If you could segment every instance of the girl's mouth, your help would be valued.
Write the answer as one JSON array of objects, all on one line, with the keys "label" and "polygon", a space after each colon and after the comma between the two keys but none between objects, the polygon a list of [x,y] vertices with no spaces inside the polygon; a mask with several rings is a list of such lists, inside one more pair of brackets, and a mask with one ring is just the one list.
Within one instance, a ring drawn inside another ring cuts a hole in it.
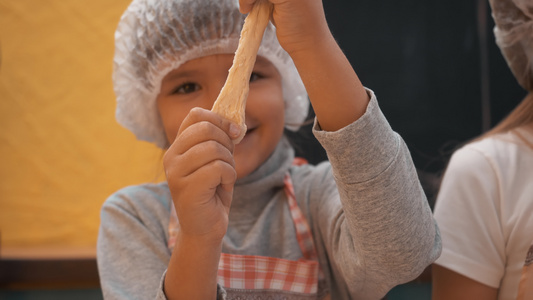
[{"label": "girl's mouth", "polygon": [[246,139],[247,141],[247,137],[251,136],[249,135],[255,132],[254,131],[256,130],[256,127],[253,128],[247,128],[246,132],[243,138],[243,140]]},{"label": "girl's mouth", "polygon": [[247,128],[246,135],[250,134],[251,132],[255,131],[256,128],[255,127],[253,128]]}]

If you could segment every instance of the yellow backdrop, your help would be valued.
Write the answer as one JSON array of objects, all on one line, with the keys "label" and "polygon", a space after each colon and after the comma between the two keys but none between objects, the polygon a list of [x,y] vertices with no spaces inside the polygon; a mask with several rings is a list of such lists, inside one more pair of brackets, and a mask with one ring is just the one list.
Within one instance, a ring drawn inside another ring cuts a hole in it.
[{"label": "yellow backdrop", "polygon": [[151,144],[137,141],[131,133],[116,123],[114,117],[115,100],[111,80],[114,32],[120,16],[131,0],[50,0],[46,1],[26,0],[0,0],[0,214],[1,248],[12,247],[94,247],[96,243],[101,205],[110,194],[123,186],[158,180],[162,175],[161,159],[162,151]]}]

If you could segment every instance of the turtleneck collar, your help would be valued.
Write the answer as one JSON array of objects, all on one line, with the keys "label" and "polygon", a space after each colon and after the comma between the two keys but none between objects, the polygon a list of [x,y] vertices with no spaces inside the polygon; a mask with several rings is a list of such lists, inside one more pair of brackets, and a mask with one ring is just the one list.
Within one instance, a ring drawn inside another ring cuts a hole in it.
[{"label": "turtleneck collar", "polygon": [[261,210],[272,197],[274,193],[278,192],[279,188],[283,188],[284,184],[284,176],[291,166],[294,159],[294,150],[284,135],[273,152],[265,162],[257,169],[247,176],[238,180],[235,185],[233,198],[231,209],[239,208],[238,210],[244,209],[253,211],[257,209]]}]

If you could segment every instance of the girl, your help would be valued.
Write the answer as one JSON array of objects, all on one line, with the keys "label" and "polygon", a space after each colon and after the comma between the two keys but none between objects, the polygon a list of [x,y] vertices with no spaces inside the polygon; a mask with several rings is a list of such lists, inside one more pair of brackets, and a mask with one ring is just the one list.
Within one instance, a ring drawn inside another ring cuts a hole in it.
[{"label": "girl", "polygon": [[533,261],[533,187],[531,183],[533,166],[533,4],[530,0],[491,0],[492,14],[496,24],[495,31],[496,41],[516,79],[529,93],[515,109],[498,126],[454,153],[447,168],[436,203],[435,216],[442,230],[444,246],[442,255],[433,268],[433,299],[479,299],[520,300],[533,299],[533,269],[529,266]]},{"label": "girl", "polygon": [[[247,133],[237,146],[231,141],[240,134],[239,127],[209,111],[224,83],[236,49],[244,16],[252,8],[253,0],[134,0],[122,17],[116,33],[114,84],[117,97],[117,120],[141,139],[153,142],[167,150],[163,160],[167,182],[128,187],[112,195],[103,205],[98,243],[98,264],[105,299],[320,299],[380,299],[394,286],[415,279],[440,253],[440,241],[438,231],[405,144],[391,129],[379,108],[373,92],[364,88],[328,29],[320,0],[273,1],[272,23],[267,27],[250,82],[246,111]],[[329,161],[315,166],[294,163],[294,151],[283,134],[285,128],[296,130],[307,114],[308,95],[317,116],[313,131],[328,153]]]}]

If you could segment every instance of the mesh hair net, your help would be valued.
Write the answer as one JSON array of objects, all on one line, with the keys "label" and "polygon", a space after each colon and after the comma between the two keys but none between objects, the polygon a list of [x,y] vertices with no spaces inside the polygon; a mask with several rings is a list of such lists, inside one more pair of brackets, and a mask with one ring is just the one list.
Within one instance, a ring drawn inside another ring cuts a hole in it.
[{"label": "mesh hair net", "polygon": [[[161,148],[166,148],[168,144],[162,123],[157,108],[155,100],[160,91],[161,82],[164,76],[185,62],[197,58],[214,54],[234,53],[237,47],[241,29],[245,16],[239,12],[238,0],[133,0],[120,19],[115,35],[115,48],[113,78],[114,91],[117,99],[116,118],[119,123],[134,133],[138,139],[154,143]],[[288,129],[296,131],[307,115],[309,104],[304,86],[290,56],[282,49],[277,40],[274,25],[268,24],[258,54],[272,62],[281,75],[283,95],[285,102],[285,118]]]},{"label": "mesh hair net", "polygon": [[494,31],[496,41],[512,72],[520,85],[529,91],[533,91],[533,0],[489,0],[492,10],[492,15],[496,25]]}]

